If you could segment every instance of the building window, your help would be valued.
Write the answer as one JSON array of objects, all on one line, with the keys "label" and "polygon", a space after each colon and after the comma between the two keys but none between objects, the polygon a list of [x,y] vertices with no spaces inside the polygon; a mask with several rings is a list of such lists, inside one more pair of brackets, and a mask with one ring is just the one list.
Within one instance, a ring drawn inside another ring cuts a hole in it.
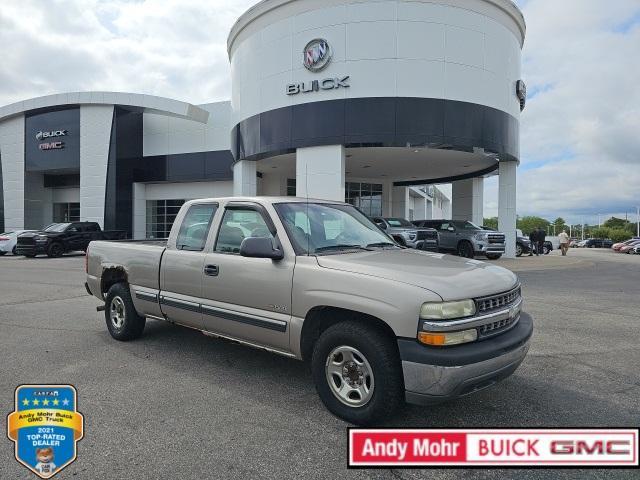
[{"label": "building window", "polygon": [[296,196],[296,179],[292,179],[291,178],[287,179],[287,196]]},{"label": "building window", "polygon": [[80,203],[53,203],[53,223],[62,223],[75,222],[80,221]]},{"label": "building window", "polygon": [[383,188],[382,184],[376,184],[353,182],[347,182],[345,185],[345,201],[357,207],[365,214],[370,217],[382,216],[382,194]]},{"label": "building window", "polygon": [[161,239],[168,238],[173,224],[178,213],[185,200],[183,199],[172,199],[168,200],[151,200],[147,201],[146,216],[146,237],[152,239]]}]

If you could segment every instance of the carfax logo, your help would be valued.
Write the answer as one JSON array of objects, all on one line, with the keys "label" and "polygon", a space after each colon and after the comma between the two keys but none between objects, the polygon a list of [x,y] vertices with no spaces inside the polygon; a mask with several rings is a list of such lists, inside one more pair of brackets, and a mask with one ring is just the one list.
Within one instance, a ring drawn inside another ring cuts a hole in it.
[{"label": "carfax logo", "polygon": [[77,391],[72,385],[23,385],[16,388],[14,411],[7,416],[7,432],[9,439],[15,443],[15,456],[17,460],[41,478],[50,478],[76,460],[76,443],[83,438],[84,417],[77,410]]}]

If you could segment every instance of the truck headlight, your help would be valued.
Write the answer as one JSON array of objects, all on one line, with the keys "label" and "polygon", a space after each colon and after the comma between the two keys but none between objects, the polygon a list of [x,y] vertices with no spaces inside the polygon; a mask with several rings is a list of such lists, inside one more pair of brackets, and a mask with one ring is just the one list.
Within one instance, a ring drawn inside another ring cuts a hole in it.
[{"label": "truck headlight", "polygon": [[415,240],[415,239],[417,236],[417,231],[408,231],[407,234],[410,240]]},{"label": "truck headlight", "polygon": [[418,341],[426,345],[435,346],[444,346],[457,345],[472,342],[477,340],[477,329],[469,329],[467,330],[452,332],[418,332]]},{"label": "truck headlight", "polygon": [[485,232],[479,232],[481,233],[476,233],[474,236],[475,239],[479,241],[486,241],[488,237],[488,234]]},{"label": "truck headlight", "polygon": [[45,242],[47,242],[47,237],[45,236],[38,236],[40,235],[34,237],[34,239],[35,241],[40,243]]},{"label": "truck headlight", "polygon": [[421,307],[420,314],[420,318],[432,320],[443,320],[461,318],[472,316],[476,313],[476,309],[475,302],[470,299],[465,300],[448,302],[434,302],[424,303]]}]

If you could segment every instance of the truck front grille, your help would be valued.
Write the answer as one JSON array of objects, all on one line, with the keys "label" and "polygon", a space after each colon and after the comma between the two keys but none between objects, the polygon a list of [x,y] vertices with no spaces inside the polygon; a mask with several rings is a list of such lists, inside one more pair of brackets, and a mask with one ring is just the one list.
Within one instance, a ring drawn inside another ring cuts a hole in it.
[{"label": "truck front grille", "polygon": [[17,245],[20,246],[25,246],[30,247],[35,245],[35,240],[33,236],[26,237],[22,237],[20,235],[17,239]]},{"label": "truck front grille", "polygon": [[437,231],[418,231],[417,234],[417,240],[422,240],[431,239],[436,240],[438,237]]},{"label": "truck front grille", "polygon": [[510,328],[514,323],[518,317],[504,319],[487,324],[483,325],[479,328],[479,333],[480,337],[484,337],[491,336],[495,335]]},{"label": "truck front grille", "polygon": [[489,234],[488,237],[488,241],[490,244],[493,243],[498,243],[503,244],[505,241],[505,236],[502,234]]},{"label": "truck front grille", "polygon": [[482,298],[476,300],[477,312],[478,314],[482,314],[506,307],[511,305],[520,299],[521,295],[521,290],[519,286],[509,292]]}]

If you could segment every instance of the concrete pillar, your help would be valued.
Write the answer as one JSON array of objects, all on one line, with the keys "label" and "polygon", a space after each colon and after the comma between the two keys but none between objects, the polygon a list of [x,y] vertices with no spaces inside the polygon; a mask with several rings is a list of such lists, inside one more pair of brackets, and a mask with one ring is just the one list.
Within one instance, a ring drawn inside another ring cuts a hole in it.
[{"label": "concrete pillar", "polygon": [[133,239],[146,239],[146,185],[143,183],[133,183]]},{"label": "concrete pillar", "polygon": [[506,238],[506,251],[504,257],[509,258],[515,258],[516,236],[516,176],[517,162],[513,161],[501,161],[499,164],[499,203],[498,210],[499,230],[505,234]]},{"label": "concrete pillar", "polygon": [[114,107],[103,105],[81,105],[80,110],[80,220],[85,221],[97,222],[104,229],[105,198],[108,161],[113,117]]},{"label": "concrete pillar", "polygon": [[298,148],[296,152],[296,196],[329,200],[345,201],[345,150],[343,145],[331,145],[305,148]]},{"label": "concrete pillar", "polygon": [[404,218],[408,218],[409,214],[409,191],[408,187],[402,186],[394,186],[392,192],[392,217]]},{"label": "concrete pillar", "polygon": [[483,224],[483,195],[484,183],[482,177],[456,181],[452,182],[452,220],[470,221],[480,226]]},{"label": "concrete pillar", "polygon": [[2,184],[4,203],[4,228],[0,228],[3,231],[23,229],[25,217],[25,192],[24,188],[25,178],[25,158],[24,151],[25,133],[24,114],[10,119],[0,122],[0,154],[1,168],[0,177]]},{"label": "concrete pillar", "polygon": [[234,196],[257,196],[257,190],[256,161],[243,160],[235,163],[233,166],[233,190]]}]

